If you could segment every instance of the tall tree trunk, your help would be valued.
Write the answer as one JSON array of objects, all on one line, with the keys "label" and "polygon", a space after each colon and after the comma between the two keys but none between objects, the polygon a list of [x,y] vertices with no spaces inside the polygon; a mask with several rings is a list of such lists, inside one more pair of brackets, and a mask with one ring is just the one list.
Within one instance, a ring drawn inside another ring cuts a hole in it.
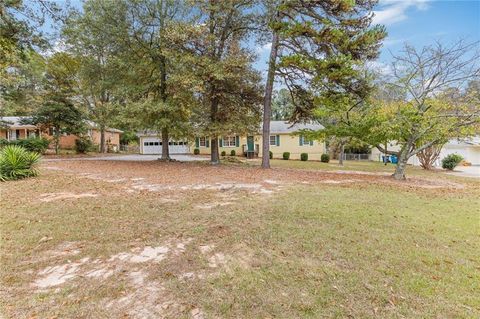
[{"label": "tall tree trunk", "polygon": [[105,136],[105,128],[102,124],[102,126],[100,126],[100,153],[106,153]]},{"label": "tall tree trunk", "polygon": [[[216,165],[220,163],[219,154],[218,142],[218,138],[217,134],[214,134],[211,139],[210,148],[211,146],[211,164]],[[211,121],[213,125],[217,122],[218,104],[218,98],[214,96],[211,102]],[[215,92],[215,88],[213,87],[211,92]]]},{"label": "tall tree trunk", "polygon": [[56,155],[60,154],[59,153],[59,147],[60,137],[58,133],[55,133],[54,136],[55,152]]},{"label": "tall tree trunk", "polygon": [[393,175],[394,179],[399,180],[404,180],[406,179],[405,174],[405,172],[408,160],[408,154],[410,147],[410,145],[406,144],[401,150],[399,154],[398,161]]},{"label": "tall tree trunk", "polygon": [[340,152],[339,161],[339,165],[343,166],[344,164],[344,155],[345,143],[346,142],[342,141],[340,143]]},{"label": "tall tree trunk", "polygon": [[169,155],[169,133],[167,128],[163,128],[161,131],[162,147],[162,154],[160,159],[164,161],[170,161],[171,159]]},{"label": "tall tree trunk", "polygon": [[211,164],[216,165],[220,163],[219,158],[219,153],[218,136],[215,135],[214,137],[213,135],[210,141],[211,153]]},{"label": "tall tree trunk", "polygon": [[271,110],[272,94],[275,75],[276,62],[278,51],[279,40],[278,31],[274,30],[272,36],[272,42],[270,55],[269,62],[269,67],[265,91],[263,114],[263,120],[262,143],[262,162],[261,167],[265,169],[270,168],[270,158],[269,154],[270,150],[270,132]]},{"label": "tall tree trunk", "polygon": [[[159,57],[160,71],[160,96],[162,103],[167,103],[167,82],[166,75],[167,77],[166,64],[166,59],[163,55]],[[169,133],[168,128],[164,127],[161,131],[162,139],[162,151],[161,160],[167,161],[171,160],[169,152]]]}]

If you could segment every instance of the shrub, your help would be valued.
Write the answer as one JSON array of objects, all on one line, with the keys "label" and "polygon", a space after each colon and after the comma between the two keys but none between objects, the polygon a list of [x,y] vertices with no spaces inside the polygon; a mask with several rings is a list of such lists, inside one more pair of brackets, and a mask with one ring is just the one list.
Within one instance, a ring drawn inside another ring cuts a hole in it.
[{"label": "shrub", "polygon": [[221,154],[221,156],[226,156],[226,152],[224,151],[222,151]]},{"label": "shrub", "polygon": [[38,175],[37,165],[38,165],[40,158],[40,153],[31,152],[20,146],[16,145],[8,145],[0,151],[0,181],[15,180]]},{"label": "shrub", "polygon": [[284,152],[283,155],[283,159],[285,160],[289,160],[290,156],[290,152]]},{"label": "shrub", "polygon": [[273,159],[273,152],[271,151],[269,151],[269,158],[272,159]]},{"label": "shrub", "polygon": [[328,163],[330,159],[329,155],[327,154],[322,154],[321,157],[321,162]]},{"label": "shrub", "polygon": [[9,141],[7,139],[1,138],[0,139],[0,148],[4,147],[5,146],[9,145]]},{"label": "shrub", "polygon": [[[37,153],[44,154],[48,148],[50,142],[47,138],[33,137],[24,139],[20,139],[13,141],[8,142],[7,140],[5,145],[17,145],[21,147],[22,147],[28,151]],[[2,145],[5,142],[1,142]]]},{"label": "shrub", "polygon": [[195,148],[194,151],[194,155],[199,155],[200,154],[200,150],[197,148]]},{"label": "shrub", "polygon": [[230,155],[231,156],[236,156],[236,151],[235,150],[231,150]]},{"label": "shrub", "polygon": [[87,138],[83,137],[82,137],[75,140],[75,148],[76,152],[82,154],[87,153],[87,152],[92,150],[94,146],[91,140]]},{"label": "shrub", "polygon": [[308,153],[301,153],[300,157],[301,161],[307,161],[308,159]]},{"label": "shrub", "polygon": [[21,140],[18,140],[18,145],[23,147],[27,150],[31,152],[39,153],[40,154],[44,154],[48,148],[50,144],[50,142],[48,139],[39,137],[34,137],[36,138],[29,138]]},{"label": "shrub", "polygon": [[443,158],[442,161],[442,168],[449,170],[453,170],[463,159],[463,157],[457,154],[450,154]]}]

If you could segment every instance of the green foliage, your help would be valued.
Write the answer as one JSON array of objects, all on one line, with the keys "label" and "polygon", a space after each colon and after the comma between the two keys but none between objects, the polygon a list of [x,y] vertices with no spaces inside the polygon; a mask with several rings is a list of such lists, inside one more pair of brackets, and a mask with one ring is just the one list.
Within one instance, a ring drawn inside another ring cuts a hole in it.
[{"label": "green foliage", "polygon": [[307,161],[308,159],[308,153],[301,153],[300,157],[301,161]]},{"label": "green foliage", "polygon": [[84,154],[94,149],[94,146],[91,140],[87,137],[80,137],[75,140],[75,148],[76,152],[80,154]]},{"label": "green foliage", "polygon": [[194,151],[194,155],[199,155],[200,154],[200,150],[197,148],[195,148]]},{"label": "green foliage", "polygon": [[271,151],[269,151],[269,158],[272,159],[273,159],[273,152]]},{"label": "green foliage", "polygon": [[45,101],[36,111],[30,120],[26,120],[25,122],[32,124],[41,126],[42,128],[53,129],[54,133],[53,134],[56,152],[58,153],[60,136],[65,133],[70,134],[79,134],[85,131],[84,117],[82,113],[66,96],[58,95],[53,95],[48,98]]},{"label": "green foliage", "polygon": [[16,145],[8,145],[0,151],[0,181],[15,180],[38,175],[38,171],[37,166],[40,159],[40,154],[28,151],[23,147]]},{"label": "green foliage", "polygon": [[284,160],[289,160],[290,156],[290,152],[284,152],[283,155],[282,154]]},{"label": "green foliage", "polygon": [[222,151],[221,154],[221,156],[226,156],[226,152],[224,151]]},{"label": "green foliage", "polygon": [[47,150],[50,143],[49,139],[37,137],[30,137],[30,138],[14,140],[13,141],[9,141],[5,139],[0,139],[0,148],[4,147],[8,145],[17,145],[24,148],[28,151],[37,153],[42,154],[44,154],[46,150]]},{"label": "green foliage", "polygon": [[10,143],[7,139],[1,138],[0,139],[0,148],[2,148],[10,144]]},{"label": "green foliage", "polygon": [[321,157],[321,162],[326,163],[328,163],[330,160],[330,156],[327,154],[322,154]]},{"label": "green foliage", "polygon": [[131,131],[124,131],[120,136],[120,144],[125,145],[127,145],[134,142],[138,143],[139,139],[135,132]]},{"label": "green foliage", "polygon": [[37,137],[30,137],[32,138],[20,139],[19,139],[15,141],[11,141],[10,144],[13,145],[18,145],[26,149],[27,151],[34,152],[41,154],[44,154],[46,150],[47,150],[50,143],[49,139]]},{"label": "green foliage", "polygon": [[271,112],[272,120],[286,120],[290,119],[293,114],[294,109],[294,105],[290,94],[288,90],[283,88],[276,92],[275,91],[272,101],[272,108]]},{"label": "green foliage", "polygon": [[456,154],[450,154],[443,158],[442,161],[442,168],[449,170],[453,170],[463,159],[464,158],[460,155]]},{"label": "green foliage", "polygon": [[236,156],[236,151],[235,150],[231,150],[230,155],[231,156]]}]

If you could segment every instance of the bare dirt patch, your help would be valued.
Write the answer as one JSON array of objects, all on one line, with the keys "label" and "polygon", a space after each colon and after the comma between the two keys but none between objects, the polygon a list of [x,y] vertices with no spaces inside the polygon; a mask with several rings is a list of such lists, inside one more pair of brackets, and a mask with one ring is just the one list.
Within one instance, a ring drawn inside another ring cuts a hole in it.
[{"label": "bare dirt patch", "polygon": [[[330,171],[278,168],[267,170],[263,170],[259,168],[239,165],[231,165],[211,166],[205,163],[187,163],[175,162],[171,163],[155,162],[131,162],[71,160],[67,161],[49,162],[45,168],[63,171],[76,176],[105,182],[120,186],[125,193],[133,193],[145,191],[152,192],[170,192],[213,191],[219,193],[234,193],[240,191],[263,195],[274,194],[286,187],[298,184],[325,184],[338,185],[342,187],[365,183],[387,185],[400,188],[417,189],[460,189],[465,188],[463,184],[439,178],[437,179],[414,177],[404,181],[393,180],[387,173],[374,173],[358,171]],[[174,202],[179,199],[171,196],[165,200]],[[208,209],[218,206],[209,203]]]},{"label": "bare dirt patch", "polygon": [[[210,276],[214,276],[223,271],[229,271],[231,264],[247,265],[250,257],[244,254],[227,254],[216,250],[215,244],[206,244],[193,247],[193,255],[185,256],[184,254],[192,243],[192,237],[182,240],[170,240],[159,246],[134,247],[128,251],[118,253],[106,258],[93,259],[87,256],[75,261],[46,267],[38,272],[32,286],[38,292],[45,292],[59,287],[80,278],[88,280],[100,281],[115,277],[126,281],[128,288],[127,293],[118,298],[107,299],[103,300],[104,307],[114,314],[127,314],[133,318],[145,318],[174,317],[186,312],[193,318],[199,319],[204,318],[204,313],[200,308],[196,307],[192,309],[180,300],[176,300],[166,286],[159,280],[150,278],[151,264],[157,264],[161,267],[162,263],[168,259],[175,260],[180,263],[185,263],[180,259],[190,258],[203,259],[206,263],[207,269],[192,269],[186,272],[180,271],[174,275],[181,280],[202,280]],[[73,257],[81,253],[76,243],[67,242],[58,246],[56,250],[56,256],[60,256],[60,252],[69,251],[69,256]]]},{"label": "bare dirt patch", "polygon": [[49,202],[67,199],[77,199],[87,197],[97,197],[98,195],[99,194],[91,193],[83,193],[77,194],[69,192],[61,192],[57,193],[45,193],[40,195],[40,201],[45,202]]}]

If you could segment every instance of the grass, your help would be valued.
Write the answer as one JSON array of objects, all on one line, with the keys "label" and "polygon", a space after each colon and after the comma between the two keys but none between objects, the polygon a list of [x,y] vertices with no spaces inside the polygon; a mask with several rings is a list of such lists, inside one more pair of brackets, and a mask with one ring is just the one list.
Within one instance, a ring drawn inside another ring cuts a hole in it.
[{"label": "grass", "polygon": [[[344,165],[340,166],[336,160],[333,160],[328,163],[325,163],[317,161],[306,161],[304,162],[295,160],[285,161],[286,160],[273,159],[271,162],[272,167],[286,168],[309,169],[329,171],[354,171],[378,173],[393,173],[395,169],[395,164],[390,163],[386,165],[380,162],[370,161],[344,161]],[[430,174],[434,171],[427,172],[419,167],[411,166],[407,166],[407,175],[411,174],[416,176],[420,175]]]},{"label": "grass", "polygon": [[[135,265],[134,269],[148,272],[148,282],[161,282],[166,291],[160,298],[171,300],[180,306],[164,316],[174,318],[189,318],[191,309],[200,308],[206,317],[241,318],[474,318],[480,316],[480,240],[478,208],[480,204],[478,188],[469,188],[474,183],[465,181],[467,188],[458,190],[403,189],[375,184],[332,185],[295,183],[272,195],[263,196],[243,190],[227,191],[198,190],[185,192],[180,202],[163,201],[171,194],[146,192],[124,193],[120,185],[99,180],[81,179],[76,174],[66,175],[59,171],[44,171],[39,178],[1,184],[2,198],[0,229],[2,235],[1,260],[2,302],[2,311],[6,318],[39,317],[107,317],[124,315],[128,309],[120,308],[113,311],[105,307],[105,300],[114,300],[127,296],[133,289],[128,280],[128,269],[103,280],[90,280],[80,277],[47,291],[37,292],[31,285],[40,270],[48,266],[77,261],[85,257],[106,259],[110,256],[137,247],[163,245],[168,239],[193,238],[183,255],[169,257],[160,263]],[[38,201],[40,194],[66,191],[77,193],[96,191],[102,196],[49,202]],[[215,246],[214,250],[225,254],[228,261],[223,267],[210,268],[208,257],[201,254],[197,248],[202,245]],[[78,243],[82,249],[80,255],[44,258],[64,242]],[[226,206],[218,205],[211,209],[198,209],[198,204],[218,201],[219,194],[225,198],[238,198]],[[320,163],[289,161],[290,167],[316,169]],[[178,275],[190,272],[203,276],[186,282]],[[192,164],[185,169],[203,170],[204,165]],[[274,161],[273,166],[278,167],[287,161]],[[52,239],[44,242],[38,240],[46,236]],[[373,166],[365,165],[364,170],[369,171]],[[149,299],[142,295],[146,307]],[[238,168],[231,166],[232,174]]]}]

